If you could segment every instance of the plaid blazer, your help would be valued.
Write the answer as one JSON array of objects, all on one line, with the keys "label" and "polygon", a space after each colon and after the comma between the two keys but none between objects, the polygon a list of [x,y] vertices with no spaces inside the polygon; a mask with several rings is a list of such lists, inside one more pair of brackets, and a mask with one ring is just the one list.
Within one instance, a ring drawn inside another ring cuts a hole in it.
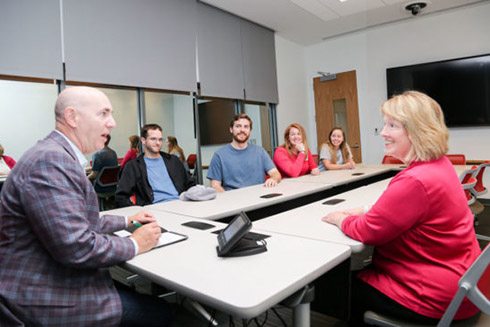
[{"label": "plaid blazer", "polygon": [[109,274],[108,267],[132,259],[135,249],[131,240],[107,235],[107,233],[125,228],[125,219],[120,216],[104,216],[99,218],[98,201],[92,185],[87,178],[72,149],[63,137],[53,132],[44,139],[40,141],[22,157],[11,172],[2,190],[0,208],[0,321],[5,321],[1,316],[7,311],[29,326],[118,326],[122,311],[120,299]]}]

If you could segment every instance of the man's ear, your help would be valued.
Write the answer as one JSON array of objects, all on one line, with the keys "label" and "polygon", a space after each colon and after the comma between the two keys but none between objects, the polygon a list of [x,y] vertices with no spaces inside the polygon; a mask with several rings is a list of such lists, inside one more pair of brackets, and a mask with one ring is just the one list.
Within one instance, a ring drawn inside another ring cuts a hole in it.
[{"label": "man's ear", "polygon": [[70,107],[66,107],[63,113],[63,114],[66,124],[73,128],[75,128],[77,125],[78,115],[75,108]]},{"label": "man's ear", "polygon": [[229,128],[230,134],[233,134],[233,127],[231,127]]}]

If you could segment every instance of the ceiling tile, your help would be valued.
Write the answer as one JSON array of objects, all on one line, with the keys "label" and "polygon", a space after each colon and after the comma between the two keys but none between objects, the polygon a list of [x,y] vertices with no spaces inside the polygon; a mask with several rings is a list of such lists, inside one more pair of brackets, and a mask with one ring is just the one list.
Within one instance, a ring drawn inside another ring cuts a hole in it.
[{"label": "ceiling tile", "polygon": [[293,3],[301,8],[318,17],[324,21],[328,21],[340,17],[338,15],[323,4],[318,0],[289,0]]},{"label": "ceiling tile", "polygon": [[385,5],[381,0],[352,0],[344,2],[340,2],[339,0],[318,0],[323,4],[329,8],[340,16],[347,16],[361,12],[381,7]]}]

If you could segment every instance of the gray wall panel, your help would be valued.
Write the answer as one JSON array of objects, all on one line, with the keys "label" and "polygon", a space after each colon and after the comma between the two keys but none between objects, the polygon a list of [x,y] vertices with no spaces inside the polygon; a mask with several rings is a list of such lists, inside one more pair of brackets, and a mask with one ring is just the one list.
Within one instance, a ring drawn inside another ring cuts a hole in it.
[{"label": "gray wall panel", "polygon": [[244,20],[241,21],[242,44],[242,50],[246,96],[246,100],[276,103],[278,103],[277,78],[275,54],[275,45],[274,32],[258,25]]},{"label": "gray wall panel", "polygon": [[241,19],[235,16],[220,10],[198,2],[198,30],[197,34],[198,46],[199,77],[201,89],[201,95],[206,96],[220,97],[236,99],[243,99],[243,93],[244,85],[242,65],[240,24]]},{"label": "gray wall panel", "polygon": [[59,0],[1,0],[0,5],[0,74],[43,78],[62,79],[63,74],[62,63],[61,38],[61,30]]},{"label": "gray wall panel", "polygon": [[185,91],[196,91],[195,18],[195,0],[80,0],[64,0],[63,4],[66,80],[91,82]]}]

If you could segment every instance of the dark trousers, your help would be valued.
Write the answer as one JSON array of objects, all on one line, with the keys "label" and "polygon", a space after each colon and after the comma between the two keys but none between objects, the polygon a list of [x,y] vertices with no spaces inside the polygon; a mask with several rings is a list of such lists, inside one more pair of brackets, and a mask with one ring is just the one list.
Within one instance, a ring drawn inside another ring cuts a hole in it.
[{"label": "dark trousers", "polygon": [[382,314],[386,314],[412,323],[436,325],[440,319],[436,319],[421,315],[403,306],[368,284],[354,276],[357,275],[353,273],[352,281],[351,304],[351,313],[349,325],[354,327],[363,326],[368,326],[364,324],[363,315],[365,311],[370,310]]},{"label": "dark trousers", "polygon": [[148,327],[158,326],[165,327],[170,326],[175,314],[173,308],[164,300],[157,297],[138,293],[115,282],[121,300],[123,312],[120,327],[131,327],[135,326]]}]

